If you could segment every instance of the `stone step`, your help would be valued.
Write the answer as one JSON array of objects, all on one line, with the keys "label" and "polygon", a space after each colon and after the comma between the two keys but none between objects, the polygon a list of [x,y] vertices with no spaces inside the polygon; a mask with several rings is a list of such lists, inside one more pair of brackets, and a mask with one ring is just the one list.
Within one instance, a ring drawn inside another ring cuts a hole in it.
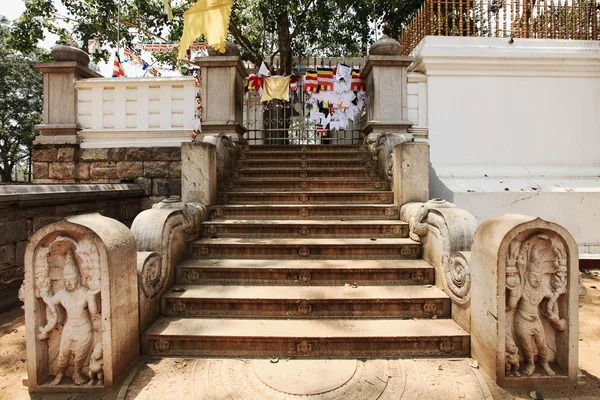
[{"label": "stone step", "polygon": [[142,334],[142,352],[154,356],[185,357],[191,356],[208,357],[220,356],[233,357],[279,357],[312,358],[334,357],[338,358],[353,357],[360,358],[438,356],[464,356],[470,354],[470,336],[451,319],[412,320],[360,319],[356,320],[340,319],[228,319],[162,317]]},{"label": "stone step", "polygon": [[261,160],[282,159],[303,161],[310,160],[326,159],[335,160],[360,160],[367,161],[372,159],[372,155],[368,152],[355,150],[356,151],[346,151],[324,150],[319,151],[309,150],[305,152],[286,152],[268,151],[252,150],[254,151],[244,152],[238,156],[238,160],[254,160],[258,161]]},{"label": "stone step", "polygon": [[239,220],[235,220],[211,221],[203,222],[201,226],[201,233],[203,237],[211,237],[230,238],[234,237],[247,238],[304,238],[327,237],[364,238],[408,238],[408,224],[398,220],[356,220],[352,221],[332,220]]},{"label": "stone step", "polygon": [[382,180],[373,181],[367,180],[303,180],[299,178],[292,180],[286,180],[276,179],[272,178],[266,178],[250,180],[230,180],[223,185],[222,189],[228,191],[247,192],[270,191],[325,191],[362,191],[385,190],[390,190],[390,182]]},{"label": "stone step", "polygon": [[191,258],[200,259],[208,259],[212,258],[221,259],[229,258],[246,259],[358,259],[364,260],[373,259],[416,259],[421,257],[421,244],[410,239],[403,238],[395,239],[262,239],[253,239],[226,238],[222,239],[200,239],[188,244],[188,253]]},{"label": "stone step", "polygon": [[230,178],[234,180],[258,179],[265,178],[288,179],[296,178],[303,179],[326,179],[331,178],[353,180],[361,179],[370,180],[379,179],[380,173],[374,170],[367,170],[362,166],[357,168],[337,168],[333,169],[309,168],[304,169],[295,167],[293,168],[258,168],[239,170],[235,171],[231,174]]},{"label": "stone step", "polygon": [[380,220],[399,220],[398,206],[390,204],[325,204],[321,205],[307,204],[298,205],[296,204],[274,204],[270,205],[264,204],[250,204],[246,205],[226,205],[209,207],[211,220],[232,219],[278,219],[297,220],[316,219],[323,220],[327,219],[348,220],[371,220],[375,219]]},{"label": "stone step", "polygon": [[230,284],[245,285],[249,284],[260,285],[341,285],[347,284],[368,285],[420,285],[435,284],[434,268],[423,260],[277,260],[255,259],[207,259],[201,260],[187,259],[176,267],[176,284]]},{"label": "stone step", "polygon": [[380,190],[378,191],[363,191],[359,192],[353,191],[309,191],[251,192],[220,192],[217,197],[218,204],[225,205],[273,204],[297,204],[301,205],[316,204],[381,204],[393,204],[393,192],[389,191]]},{"label": "stone step", "polygon": [[367,170],[377,170],[377,162],[371,160],[349,159],[325,159],[301,160],[286,158],[279,158],[281,159],[257,160],[242,160],[238,159],[235,163],[235,169],[238,171],[269,168],[292,168],[307,169],[311,168],[326,169],[336,169],[340,167],[347,168],[349,167],[360,168]]},{"label": "stone step", "polygon": [[359,286],[355,285],[337,286],[285,286],[177,285],[163,296],[162,315],[186,317],[195,316],[229,318],[445,318],[450,316],[450,299],[442,290],[432,286]]},{"label": "stone step", "polygon": [[294,154],[302,152],[347,152],[366,151],[365,147],[361,145],[340,145],[336,144],[326,145],[301,145],[284,144],[280,145],[254,145],[243,147],[243,153],[261,152],[290,153]]}]

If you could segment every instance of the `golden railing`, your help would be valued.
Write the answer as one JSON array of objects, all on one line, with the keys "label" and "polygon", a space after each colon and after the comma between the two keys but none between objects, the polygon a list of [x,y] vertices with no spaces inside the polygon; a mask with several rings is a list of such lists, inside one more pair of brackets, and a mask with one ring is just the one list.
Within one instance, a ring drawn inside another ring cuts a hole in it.
[{"label": "golden railing", "polygon": [[520,38],[567,39],[584,40],[599,40],[600,4],[595,0],[449,0],[425,0],[415,17],[402,32],[400,39],[403,55],[409,55],[425,36],[503,37]]}]

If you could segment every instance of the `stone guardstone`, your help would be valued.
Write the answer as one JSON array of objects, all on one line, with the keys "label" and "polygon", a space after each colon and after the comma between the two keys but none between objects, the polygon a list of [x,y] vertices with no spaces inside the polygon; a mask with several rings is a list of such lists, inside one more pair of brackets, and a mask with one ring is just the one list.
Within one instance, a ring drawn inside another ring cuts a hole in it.
[{"label": "stone guardstone", "polygon": [[45,226],[34,233],[25,251],[25,277],[23,295],[25,314],[28,373],[27,385],[30,392],[69,392],[100,391],[111,388],[139,356],[138,299],[136,266],[137,252],[134,237],[127,227],[118,221],[96,214],[87,214],[66,218],[62,221]]},{"label": "stone guardstone", "polygon": [[481,367],[499,386],[514,387],[541,388],[545,386],[570,385],[577,384],[578,374],[578,305],[579,277],[577,245],[570,233],[559,225],[529,216],[515,214],[487,220],[475,232],[471,253],[472,289],[472,304],[471,333],[472,355],[479,363]]}]

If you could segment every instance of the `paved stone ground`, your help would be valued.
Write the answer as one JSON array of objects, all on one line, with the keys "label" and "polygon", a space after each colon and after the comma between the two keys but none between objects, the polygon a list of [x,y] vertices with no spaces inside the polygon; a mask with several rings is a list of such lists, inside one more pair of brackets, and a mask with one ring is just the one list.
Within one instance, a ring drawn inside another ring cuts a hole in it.
[{"label": "paved stone ground", "polygon": [[[394,399],[411,400],[415,399],[431,400],[528,399],[530,390],[539,388],[502,390],[496,386],[468,359],[340,360],[305,360],[283,359],[264,360],[216,359],[157,359],[143,357],[115,389],[101,397],[97,395],[30,395],[21,384],[26,372],[23,316],[21,309],[0,315],[0,400],[42,399],[95,400],[102,398],[108,400],[192,400],[257,400],[270,399],[293,400],[335,399],[346,400]],[[580,311],[580,366],[587,377],[581,386],[539,390],[545,399],[564,400],[600,400],[600,275],[600,271],[591,271],[583,275],[588,291],[584,306]]]}]

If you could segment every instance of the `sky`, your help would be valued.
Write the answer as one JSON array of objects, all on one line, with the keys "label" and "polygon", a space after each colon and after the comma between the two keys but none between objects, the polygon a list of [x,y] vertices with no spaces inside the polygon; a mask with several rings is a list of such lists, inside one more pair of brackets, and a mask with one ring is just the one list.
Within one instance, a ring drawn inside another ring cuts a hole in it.
[{"label": "sky", "polygon": [[[25,10],[25,6],[23,0],[3,0],[3,4],[0,13],[10,20],[13,20],[19,17]],[[129,64],[131,63],[122,63],[127,77],[141,77],[145,74],[140,66]],[[101,74],[106,77],[112,77],[113,62],[112,58],[109,63],[102,62],[98,64]],[[46,33],[46,39],[38,45],[43,48],[50,49],[56,44],[57,37],[58,36]],[[53,0],[55,6],[60,14],[66,15],[67,13],[59,0]],[[150,64],[151,60],[150,54],[142,54],[143,59]],[[174,75],[178,75],[180,73],[165,71],[162,76]],[[121,58],[123,61],[123,54],[121,51]]]}]

